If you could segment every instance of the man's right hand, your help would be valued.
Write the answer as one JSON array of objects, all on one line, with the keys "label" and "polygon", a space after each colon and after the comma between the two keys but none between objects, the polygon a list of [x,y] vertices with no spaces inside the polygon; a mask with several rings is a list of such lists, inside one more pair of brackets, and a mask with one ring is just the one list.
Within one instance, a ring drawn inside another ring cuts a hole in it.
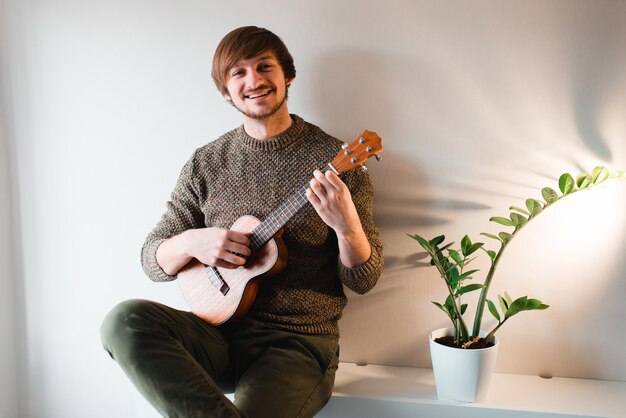
[{"label": "man's right hand", "polygon": [[237,268],[246,264],[246,257],[251,255],[249,238],[247,234],[233,230],[212,227],[208,228],[191,229],[183,232],[164,241],[159,247],[156,254],[157,262],[166,273],[173,276],[190,261],[194,258],[207,265],[231,269]]}]

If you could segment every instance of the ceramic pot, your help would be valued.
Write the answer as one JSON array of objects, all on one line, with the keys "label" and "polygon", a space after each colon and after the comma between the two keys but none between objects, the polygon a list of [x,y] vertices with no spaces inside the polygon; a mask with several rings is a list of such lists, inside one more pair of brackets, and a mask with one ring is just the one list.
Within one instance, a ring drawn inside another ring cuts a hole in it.
[{"label": "ceramic pot", "polygon": [[[431,333],[429,340],[431,357],[438,399],[465,402],[479,402],[484,400],[486,396],[495,365],[499,344],[497,336],[494,340],[494,346],[482,349],[459,349],[438,344],[434,340],[439,337],[454,334],[454,328],[442,328]],[[481,332],[483,338],[487,333]]]}]

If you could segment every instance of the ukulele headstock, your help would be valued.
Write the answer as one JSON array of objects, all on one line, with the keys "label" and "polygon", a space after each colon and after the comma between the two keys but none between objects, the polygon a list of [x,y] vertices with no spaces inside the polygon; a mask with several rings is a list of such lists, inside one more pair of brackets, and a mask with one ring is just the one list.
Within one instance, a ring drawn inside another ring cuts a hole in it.
[{"label": "ukulele headstock", "polygon": [[382,141],[376,132],[365,130],[349,145],[345,144],[330,164],[331,169],[337,173],[341,173],[352,169],[364,163],[369,158],[373,156],[378,160],[382,159],[379,155],[383,150]]}]

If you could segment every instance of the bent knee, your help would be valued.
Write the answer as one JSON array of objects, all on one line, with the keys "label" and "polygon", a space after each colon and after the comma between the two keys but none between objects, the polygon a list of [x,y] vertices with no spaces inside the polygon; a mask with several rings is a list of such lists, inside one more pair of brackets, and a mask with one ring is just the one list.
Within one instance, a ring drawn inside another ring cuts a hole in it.
[{"label": "bent knee", "polygon": [[134,324],[137,319],[144,317],[147,310],[153,302],[139,299],[132,299],[120,303],[111,310],[104,319],[100,328],[100,333],[103,346],[113,358],[115,352],[121,344],[126,345],[133,334]]}]

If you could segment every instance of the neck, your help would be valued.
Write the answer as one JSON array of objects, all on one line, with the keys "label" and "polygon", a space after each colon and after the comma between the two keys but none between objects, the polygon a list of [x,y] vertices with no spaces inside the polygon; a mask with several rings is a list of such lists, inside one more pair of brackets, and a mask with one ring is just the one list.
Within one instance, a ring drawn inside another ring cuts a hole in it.
[{"label": "neck", "polygon": [[245,116],[243,123],[246,133],[253,138],[260,140],[263,140],[277,136],[286,131],[292,125],[292,120],[285,103],[275,114],[265,119],[255,119]]}]

